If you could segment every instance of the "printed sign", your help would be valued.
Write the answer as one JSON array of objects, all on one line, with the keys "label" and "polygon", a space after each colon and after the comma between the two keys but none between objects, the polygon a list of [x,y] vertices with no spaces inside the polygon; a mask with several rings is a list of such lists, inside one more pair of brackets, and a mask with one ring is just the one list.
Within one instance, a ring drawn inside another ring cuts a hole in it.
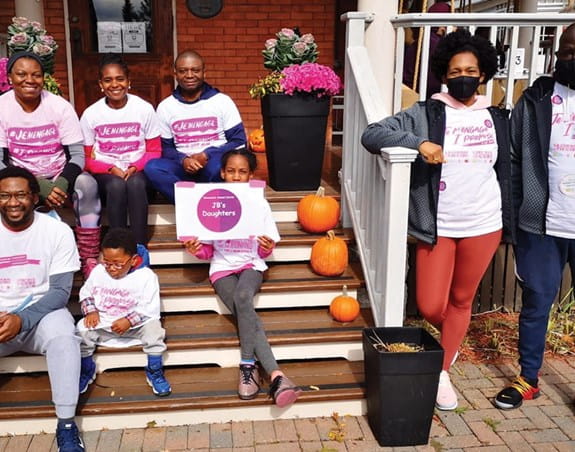
[{"label": "printed sign", "polygon": [[124,53],[144,53],[147,51],[146,46],[146,22],[123,22],[121,25],[122,29],[123,47]]},{"label": "printed sign", "polygon": [[179,182],[175,184],[175,196],[176,224],[178,240],[183,241],[196,237],[202,240],[217,240],[246,239],[250,237],[264,234],[264,212],[262,211],[265,182],[261,181],[252,181],[248,183],[209,183]]},{"label": "printed sign", "polygon": [[98,50],[101,53],[122,53],[122,28],[120,23],[116,22],[97,22]]}]

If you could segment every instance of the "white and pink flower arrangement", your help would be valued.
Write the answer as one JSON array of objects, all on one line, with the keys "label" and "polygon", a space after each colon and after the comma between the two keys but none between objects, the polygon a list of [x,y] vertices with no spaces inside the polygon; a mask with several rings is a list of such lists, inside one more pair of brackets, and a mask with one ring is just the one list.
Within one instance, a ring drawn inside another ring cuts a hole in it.
[{"label": "white and pink flower arrangement", "polygon": [[31,52],[39,56],[45,73],[44,88],[52,93],[60,95],[61,91],[59,84],[53,76],[54,71],[55,53],[58,48],[58,45],[52,36],[48,34],[39,22],[30,20],[25,17],[13,17],[12,22],[8,27],[8,47],[9,55],[23,51]]},{"label": "white and pink flower arrangement", "polygon": [[264,57],[264,67],[273,71],[250,87],[249,94],[254,98],[260,98],[268,94],[279,93],[284,93],[288,95],[301,94],[308,94],[318,97],[337,95],[342,87],[340,79],[330,67],[316,63],[319,53],[313,35],[309,33],[301,35],[298,29],[282,28],[273,38],[266,40],[262,53]]},{"label": "white and pink flower arrangement", "polygon": [[8,82],[7,75],[7,66],[8,58],[0,58],[0,95],[7,91],[11,89],[11,87]]}]

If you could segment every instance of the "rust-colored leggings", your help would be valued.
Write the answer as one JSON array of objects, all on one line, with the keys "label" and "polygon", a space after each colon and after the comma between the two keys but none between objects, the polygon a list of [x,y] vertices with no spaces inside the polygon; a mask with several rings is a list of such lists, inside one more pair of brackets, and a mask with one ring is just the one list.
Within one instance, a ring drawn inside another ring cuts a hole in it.
[{"label": "rust-colored leggings", "polygon": [[469,326],[473,301],[479,284],[501,240],[502,230],[491,233],[467,238],[453,238],[439,237],[436,245],[430,245],[419,241],[416,250],[416,296],[418,308],[425,319],[441,331],[441,344],[445,351],[443,365],[443,369],[448,370],[453,359],[463,340]]}]

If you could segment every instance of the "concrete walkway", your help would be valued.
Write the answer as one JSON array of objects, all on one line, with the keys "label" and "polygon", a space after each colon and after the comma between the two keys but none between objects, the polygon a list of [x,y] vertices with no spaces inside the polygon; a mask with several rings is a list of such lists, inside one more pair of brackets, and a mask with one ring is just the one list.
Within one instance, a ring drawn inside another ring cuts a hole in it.
[{"label": "concrete walkway", "polygon": [[[460,394],[460,406],[455,412],[437,412],[433,424],[429,443],[425,446],[396,448],[380,448],[374,438],[364,417],[352,417],[340,412],[340,426],[331,418],[324,418],[198,425],[178,427],[117,430],[83,433],[87,451],[107,452],[124,451],[171,451],[192,450],[226,452],[290,452],[294,451],[317,452],[350,451],[365,452],[384,450],[391,451],[484,451],[489,452],[510,451],[575,451],[575,358],[571,357],[567,361],[555,359],[546,361],[540,380],[543,395],[536,400],[527,402],[518,410],[502,411],[492,407],[491,399],[517,371],[515,364],[491,365],[455,364],[451,377]],[[30,436],[0,437],[0,452],[56,451],[53,434]]]}]

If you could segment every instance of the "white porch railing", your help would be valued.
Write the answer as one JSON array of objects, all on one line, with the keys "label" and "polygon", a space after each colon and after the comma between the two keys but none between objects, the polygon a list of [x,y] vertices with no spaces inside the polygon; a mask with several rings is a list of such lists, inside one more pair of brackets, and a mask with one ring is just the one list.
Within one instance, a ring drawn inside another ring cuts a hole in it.
[{"label": "white porch railing", "polygon": [[383,108],[384,103],[372,71],[367,51],[364,45],[364,32],[366,24],[374,20],[370,14],[353,12],[344,14],[343,18],[348,21],[346,43],[343,156],[341,177],[343,224],[346,228],[353,225],[374,318],[377,326],[402,326],[404,307],[408,195],[411,163],[417,155],[416,151],[403,148],[383,148],[380,156],[368,154],[360,143],[360,136],[369,123],[380,120],[391,113]]},{"label": "white porch railing", "polygon": [[[343,155],[341,175],[342,197],[342,222],[345,227],[353,226],[374,318],[377,326],[394,326],[403,324],[405,283],[407,221],[410,165],[417,155],[416,151],[403,148],[384,148],[378,156],[371,155],[361,146],[360,138],[367,125],[400,110],[404,46],[404,27],[423,27],[422,60],[419,85],[421,99],[425,99],[431,27],[446,26],[468,26],[473,31],[478,27],[489,27],[491,41],[501,36],[509,46],[506,68],[513,67],[509,62],[516,61],[520,30],[530,30],[530,54],[523,72],[504,70],[497,76],[504,81],[506,106],[511,106],[516,79],[526,79],[530,83],[544,71],[538,70],[538,58],[545,57],[544,68],[552,68],[562,26],[575,22],[575,14],[539,13],[496,14],[478,13],[436,14],[412,14],[395,16],[391,21],[396,31],[396,36],[389,36],[396,41],[395,66],[388,69],[394,72],[393,112],[387,111],[375,78],[364,41],[365,28],[375,19],[370,13],[349,12],[341,16],[347,23],[345,79]],[[553,45],[547,50],[541,47],[542,27],[555,27]],[[487,95],[491,96],[493,87],[491,82],[487,88]]]}]

